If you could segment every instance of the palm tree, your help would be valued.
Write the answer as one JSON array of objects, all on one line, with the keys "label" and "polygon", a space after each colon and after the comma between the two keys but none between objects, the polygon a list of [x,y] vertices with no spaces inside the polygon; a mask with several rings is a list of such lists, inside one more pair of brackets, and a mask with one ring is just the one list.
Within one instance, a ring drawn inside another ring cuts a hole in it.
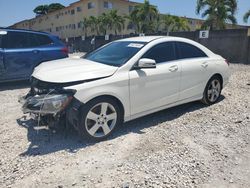
[{"label": "palm tree", "polygon": [[173,17],[174,21],[174,25],[172,30],[175,31],[189,31],[190,29],[189,25],[188,24],[188,20],[185,18],[183,18],[175,16]]},{"label": "palm tree", "polygon": [[171,32],[175,24],[175,20],[173,16],[169,15],[163,15],[161,19],[161,22],[163,26],[163,30],[167,32],[167,34],[168,36],[170,31]]},{"label": "palm tree", "polygon": [[197,0],[197,4],[196,11],[197,14],[200,14],[203,9],[202,18],[206,17],[206,20],[203,25],[203,29],[209,27],[211,30],[216,29],[225,29],[226,27],[226,23],[230,23],[235,24],[237,23],[235,16],[235,15],[237,8],[237,0]]},{"label": "palm tree", "polygon": [[117,10],[112,10],[108,13],[109,17],[109,28],[110,30],[114,30],[115,31],[115,35],[117,35],[118,30],[120,33],[122,29],[124,29],[125,22],[125,18],[124,17],[117,14]]},{"label": "palm tree", "polygon": [[247,23],[248,20],[250,16],[250,10],[244,15],[244,19],[243,17],[245,23]]},{"label": "palm tree", "polygon": [[154,22],[157,18],[159,13],[156,7],[151,5],[150,4],[148,0],[145,0],[143,4],[137,5],[131,13],[130,16],[137,26],[139,32],[148,33],[153,31],[154,30],[153,25],[154,27]]},{"label": "palm tree", "polygon": [[88,20],[89,20],[89,26],[91,30],[91,32],[95,32],[98,36],[99,34],[99,22],[98,18],[94,16],[90,16]]},{"label": "palm tree", "polygon": [[188,24],[188,20],[184,18],[179,17],[170,15],[165,15],[161,17],[161,22],[163,25],[163,30],[167,32],[167,35],[169,35],[169,32],[174,31],[183,31],[190,30],[190,28]]},{"label": "palm tree", "polygon": [[110,24],[111,20],[110,22],[110,17],[109,13],[101,13],[103,14],[98,17],[99,29],[100,32],[105,35],[107,34],[107,31],[110,26],[111,22]]},{"label": "palm tree", "polygon": [[135,14],[131,14],[124,17],[124,18],[128,20],[129,24],[128,22],[128,29],[131,28],[133,28],[134,29],[136,34],[141,32],[140,25],[140,21],[136,15]]},{"label": "palm tree", "polygon": [[85,37],[87,37],[88,31],[89,26],[90,28],[90,23],[89,19],[85,17],[80,23],[81,27],[84,32]]}]

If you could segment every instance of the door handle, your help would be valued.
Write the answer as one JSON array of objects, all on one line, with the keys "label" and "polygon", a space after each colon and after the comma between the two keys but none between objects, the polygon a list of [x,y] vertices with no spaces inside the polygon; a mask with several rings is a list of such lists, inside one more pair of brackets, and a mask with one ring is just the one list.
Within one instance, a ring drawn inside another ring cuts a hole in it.
[{"label": "door handle", "polygon": [[33,53],[36,54],[40,52],[39,50],[33,50]]},{"label": "door handle", "polygon": [[176,65],[174,65],[170,67],[169,70],[171,72],[176,72],[178,70],[178,66]]},{"label": "door handle", "polygon": [[204,68],[207,68],[208,66],[208,62],[204,62],[200,65]]}]

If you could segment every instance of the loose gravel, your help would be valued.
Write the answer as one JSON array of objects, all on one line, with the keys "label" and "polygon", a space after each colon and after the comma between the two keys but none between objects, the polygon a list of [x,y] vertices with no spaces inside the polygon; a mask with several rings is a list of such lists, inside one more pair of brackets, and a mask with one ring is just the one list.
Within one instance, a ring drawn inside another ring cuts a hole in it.
[{"label": "loose gravel", "polygon": [[125,124],[107,141],[96,143],[91,143],[79,139],[76,132],[70,130],[67,134],[65,131],[53,132],[44,127],[39,127],[27,116],[23,116],[17,101],[19,96],[26,94],[28,90],[28,83],[20,82],[9,84],[1,84],[0,89],[0,139],[0,187],[98,187],[102,188],[110,187],[207,187],[250,187],[250,65],[231,65],[232,76],[228,85],[223,91],[220,102],[209,107],[197,102],[190,103],[162,111]]}]

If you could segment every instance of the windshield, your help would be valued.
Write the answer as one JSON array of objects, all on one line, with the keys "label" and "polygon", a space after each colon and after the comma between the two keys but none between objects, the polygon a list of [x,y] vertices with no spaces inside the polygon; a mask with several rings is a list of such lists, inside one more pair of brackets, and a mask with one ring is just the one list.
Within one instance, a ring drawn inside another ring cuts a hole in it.
[{"label": "windshield", "polygon": [[84,56],[83,58],[93,61],[109,65],[116,66],[118,67],[123,65],[124,64],[131,58],[146,44],[145,42],[121,41],[119,42],[115,42],[111,43],[106,46],[102,48],[100,48]]}]

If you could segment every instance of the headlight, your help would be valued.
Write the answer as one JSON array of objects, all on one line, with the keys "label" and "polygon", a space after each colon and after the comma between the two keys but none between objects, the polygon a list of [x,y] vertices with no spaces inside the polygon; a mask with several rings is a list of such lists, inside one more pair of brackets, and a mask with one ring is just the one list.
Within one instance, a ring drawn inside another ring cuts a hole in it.
[{"label": "headlight", "polygon": [[23,111],[27,113],[28,112],[32,112],[44,114],[55,114],[66,108],[67,106],[71,101],[73,97],[66,94],[55,94],[47,95],[43,94],[45,95],[41,95],[28,98],[23,106]]}]

